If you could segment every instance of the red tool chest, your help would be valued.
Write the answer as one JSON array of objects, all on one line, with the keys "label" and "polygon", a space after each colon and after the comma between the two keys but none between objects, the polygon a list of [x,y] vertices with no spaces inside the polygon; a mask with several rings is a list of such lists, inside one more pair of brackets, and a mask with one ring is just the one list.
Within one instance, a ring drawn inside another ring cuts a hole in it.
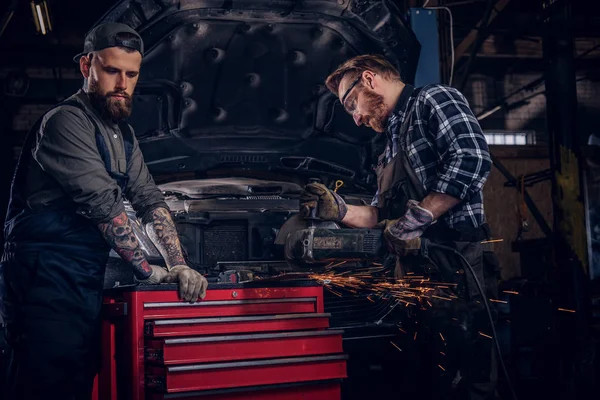
[{"label": "red tool chest", "polygon": [[253,284],[218,284],[210,285],[205,299],[193,304],[179,301],[175,285],[138,286],[110,291],[106,293],[103,326],[103,362],[96,386],[98,400],[134,399],[138,400],[147,399],[153,400],[175,398],[192,400],[261,399],[294,400],[298,399],[331,400],[340,399],[340,380],[346,377],[346,358],[342,349],[342,331],[329,329],[329,315],[323,312],[323,287],[310,283],[272,283],[268,286]]}]

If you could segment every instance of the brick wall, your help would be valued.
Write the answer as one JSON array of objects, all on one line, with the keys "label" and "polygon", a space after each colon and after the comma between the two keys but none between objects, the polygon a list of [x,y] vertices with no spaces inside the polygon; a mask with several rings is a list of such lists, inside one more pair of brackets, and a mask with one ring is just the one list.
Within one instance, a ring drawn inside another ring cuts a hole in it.
[{"label": "brick wall", "polygon": [[[81,85],[82,77],[78,68],[75,64],[73,68],[57,68],[29,67],[24,70],[29,79],[29,87],[26,97],[4,97],[5,100],[3,118],[8,118],[8,121],[2,121],[4,143],[14,148],[14,153],[18,156],[21,144],[26,134],[40,116],[60,100],[74,93]],[[10,72],[11,68],[0,68],[0,86],[4,85],[3,81]]]},{"label": "brick wall", "polygon": [[54,105],[52,104],[25,104],[20,107],[17,114],[14,117],[12,123],[12,127],[14,131],[21,131],[25,132],[29,130],[40,116],[51,107]]},{"label": "brick wall", "polygon": [[[53,79],[57,76],[62,76],[63,79],[81,79],[81,73],[78,67],[68,68],[56,68],[56,69],[41,67],[29,67],[25,69],[25,72],[30,79]],[[0,68],[0,78],[4,78],[12,70],[9,68]]]},{"label": "brick wall", "polygon": [[[544,94],[528,100],[528,104],[512,110],[501,110],[483,120],[481,124],[484,130],[532,130],[536,132],[539,144],[547,144],[546,123],[546,100]],[[474,75],[470,78],[464,92],[476,115],[490,108],[507,95],[537,79],[540,74],[512,74],[498,79],[490,76]],[[600,132],[600,121],[595,116],[600,109],[600,82],[592,82],[588,80],[577,81],[577,91],[579,107],[578,116],[578,130],[584,143],[591,132]],[[533,91],[523,91],[509,100],[510,103],[518,101],[537,92],[545,90],[543,84]]]},{"label": "brick wall", "polygon": [[[520,223],[519,217],[519,208],[523,200],[515,188],[504,186],[506,179],[500,171],[494,167],[484,187],[484,204],[486,216],[494,238],[503,240],[493,246],[499,260],[502,279],[507,280],[521,275],[521,268],[519,254],[512,251],[512,243],[516,240]],[[510,152],[509,146],[502,146],[496,149],[496,155],[504,166],[515,176],[537,172],[549,168],[549,158],[542,156],[518,156]],[[546,222],[552,227],[553,218],[551,196],[551,181],[544,181],[526,189]],[[521,235],[524,240],[544,237],[543,232],[528,209],[524,215],[531,229]]]}]

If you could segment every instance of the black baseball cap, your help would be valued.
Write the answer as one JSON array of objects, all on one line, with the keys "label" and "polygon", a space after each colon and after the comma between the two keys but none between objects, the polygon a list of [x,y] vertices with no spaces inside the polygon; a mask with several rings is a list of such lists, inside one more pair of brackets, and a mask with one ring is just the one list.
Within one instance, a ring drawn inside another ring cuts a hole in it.
[{"label": "black baseball cap", "polygon": [[[127,47],[140,52],[143,58],[144,52],[143,40],[137,32],[126,24],[118,23],[104,23],[95,27],[86,35],[85,39],[83,52],[77,55],[72,59],[77,63],[81,57],[92,52],[112,47]],[[120,40],[117,36],[122,33],[129,33],[135,35],[138,40]]]}]

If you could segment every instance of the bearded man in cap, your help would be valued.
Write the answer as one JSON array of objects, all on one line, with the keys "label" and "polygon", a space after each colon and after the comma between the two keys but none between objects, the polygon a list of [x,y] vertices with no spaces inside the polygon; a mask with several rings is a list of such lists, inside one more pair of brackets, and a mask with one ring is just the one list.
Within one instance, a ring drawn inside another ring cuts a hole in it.
[{"label": "bearded man in cap", "polygon": [[[1,314],[12,354],[8,374],[8,399],[29,399],[52,398],[71,399],[90,398],[100,354],[100,311],[105,268],[110,250],[114,250],[130,266],[137,281],[144,283],[179,282],[179,293],[183,300],[192,302],[204,297],[208,282],[203,276],[187,266],[169,209],[146,167],[132,128],[123,120],[131,114],[132,97],[139,75],[144,52],[142,39],[133,29],[123,24],[107,23],[96,26],[85,38],[84,51],[74,58],[84,78],[84,88],[46,112],[34,126],[26,139],[14,177],[5,228],[6,243],[0,269],[0,296]],[[123,204],[124,197],[129,201],[165,260],[166,268],[147,263]]]}]

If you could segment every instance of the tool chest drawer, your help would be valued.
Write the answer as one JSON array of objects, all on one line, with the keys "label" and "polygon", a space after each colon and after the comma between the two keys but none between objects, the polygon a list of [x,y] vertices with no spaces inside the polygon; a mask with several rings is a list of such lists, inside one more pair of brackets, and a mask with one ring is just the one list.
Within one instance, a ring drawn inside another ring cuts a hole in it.
[{"label": "tool chest drawer", "polygon": [[146,385],[148,389],[165,393],[171,393],[240,387],[254,385],[265,385],[298,382],[316,381],[328,379],[340,379],[346,377],[346,355],[329,355],[327,356],[316,356],[244,361],[158,367],[149,365],[146,370]]},{"label": "tool chest drawer", "polygon": [[227,335],[156,339],[146,340],[145,357],[146,362],[150,363],[167,365],[257,359],[342,353],[342,330],[323,330],[318,331],[287,332],[235,335]]},{"label": "tool chest drawer", "polygon": [[274,385],[244,387],[231,389],[215,390],[168,394],[151,393],[147,396],[147,400],[253,400],[329,400],[341,398],[340,380],[315,382]]},{"label": "tool chest drawer", "polygon": [[346,357],[343,353],[342,339],[343,331],[330,329],[330,314],[324,312],[323,287],[313,282],[256,282],[249,284],[210,284],[205,298],[195,303],[181,302],[176,284],[146,285],[121,288],[105,292],[103,308],[103,363],[95,385],[97,400],[156,400],[177,399],[202,400],[340,400],[340,383],[346,376]]},{"label": "tool chest drawer", "polygon": [[146,336],[155,337],[164,337],[198,335],[211,335],[237,333],[288,331],[329,328],[329,313],[310,313],[308,314],[293,314],[235,317],[191,318],[155,320],[145,322],[144,332]]},{"label": "tool chest drawer", "polygon": [[168,319],[213,316],[241,316],[310,313],[324,313],[322,288],[317,287],[279,288],[216,289],[208,290],[205,298],[195,303],[184,302],[180,300],[176,291],[138,292],[133,299],[141,308],[144,320]]},{"label": "tool chest drawer", "polygon": [[235,300],[205,300],[194,303],[184,302],[152,302],[144,303],[144,315],[145,319],[182,318],[190,317],[221,316],[234,316],[257,315],[279,314],[312,313],[317,312],[317,297],[299,297],[301,298],[257,299]]}]

